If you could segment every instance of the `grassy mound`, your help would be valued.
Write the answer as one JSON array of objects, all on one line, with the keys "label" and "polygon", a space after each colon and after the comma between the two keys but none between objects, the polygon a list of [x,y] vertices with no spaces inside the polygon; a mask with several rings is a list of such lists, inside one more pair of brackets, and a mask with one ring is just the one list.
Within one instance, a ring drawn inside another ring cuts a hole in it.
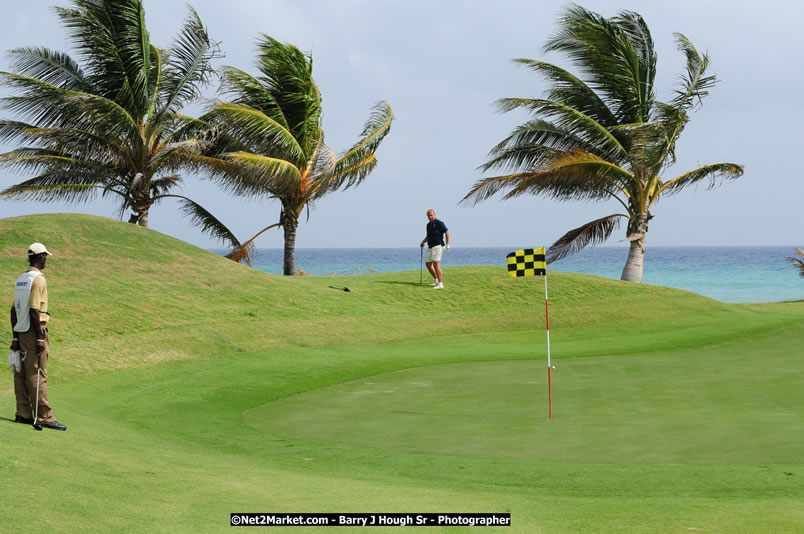
[{"label": "grassy mound", "polygon": [[[14,409],[10,378],[0,385],[0,447],[6,459],[0,471],[0,523],[24,531],[89,531],[187,532],[225,530],[230,512],[358,512],[510,511],[514,520],[507,532],[626,531],[796,531],[804,527],[801,511],[804,431],[798,411],[804,396],[791,378],[804,371],[800,350],[804,336],[804,303],[732,305],[676,290],[565,273],[550,274],[551,339],[555,363],[555,421],[546,422],[543,293],[542,279],[512,280],[501,267],[449,267],[447,291],[419,287],[418,271],[353,277],[279,277],[256,271],[158,233],[109,219],[76,215],[43,215],[0,220],[0,297],[10,304],[12,281],[23,270],[26,245],[41,240],[54,254],[46,269],[52,308],[51,400],[57,417],[69,426],[68,433],[38,432],[10,423]],[[39,514],[44,501],[51,513]]]}]

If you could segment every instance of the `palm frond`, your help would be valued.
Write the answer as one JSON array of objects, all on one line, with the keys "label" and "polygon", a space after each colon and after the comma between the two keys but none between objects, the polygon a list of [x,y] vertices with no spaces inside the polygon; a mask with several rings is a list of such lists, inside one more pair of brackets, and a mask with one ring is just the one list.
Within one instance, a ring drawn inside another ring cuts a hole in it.
[{"label": "palm frond", "polygon": [[548,165],[553,161],[567,153],[563,150],[557,149],[537,143],[521,144],[498,151],[497,155],[478,169],[485,171],[495,168],[503,168],[507,170],[511,170],[522,169],[526,172],[539,172],[543,167]]},{"label": "palm frond", "polygon": [[708,90],[717,83],[716,76],[705,74],[711,61],[707,54],[700,54],[689,39],[677,32],[675,36],[677,41],[678,49],[686,55],[686,75],[680,77],[679,83],[680,87],[675,92],[677,97],[672,101],[672,106],[685,111],[694,106],[696,102],[700,103],[703,97],[708,96]]},{"label": "palm frond", "polygon": [[10,143],[18,141],[24,142],[30,139],[29,130],[35,128],[35,126],[25,122],[9,120],[0,120],[0,143]]},{"label": "palm frond", "polygon": [[163,122],[163,129],[162,146],[189,140],[193,140],[199,143],[200,147],[200,153],[211,155],[217,147],[221,132],[221,126],[211,124],[203,119],[189,116],[178,113],[170,113]]},{"label": "palm frond", "polygon": [[184,158],[184,164],[187,169],[197,172],[206,172],[213,181],[221,181],[237,175],[240,168],[238,164],[230,160],[204,154],[189,154]]},{"label": "palm frond", "polygon": [[537,173],[517,173],[513,174],[486,178],[477,181],[466,195],[458,204],[465,204],[476,205],[483,201],[487,200],[500,192],[513,187],[522,180],[527,178]]},{"label": "palm frond", "polygon": [[69,126],[67,119],[62,117],[61,110],[67,108],[67,115],[72,119],[79,114],[80,110],[71,109],[69,100],[71,96],[82,93],[65,90],[52,84],[32,77],[2,71],[3,84],[19,95],[5,97],[0,100],[2,107],[17,115],[22,120],[41,127],[56,126]]},{"label": "palm frond", "polygon": [[48,49],[43,47],[22,47],[10,51],[12,70],[21,75],[41,80],[52,85],[65,89],[83,92],[91,92],[92,89],[90,83],[86,78],[78,63],[65,53]]},{"label": "palm frond", "polygon": [[605,126],[615,125],[618,121],[612,112],[592,88],[567,70],[546,62],[524,58],[520,58],[513,61],[524,65],[545,77],[551,83],[551,88],[548,93],[547,100],[559,102],[577,110],[601,124]]},{"label": "palm frond", "polygon": [[321,140],[321,96],[312,76],[312,56],[303,52],[293,45],[283,43],[263,33],[258,42],[258,68],[263,75],[260,80],[266,86],[285,116],[289,129],[306,155],[312,153],[315,144]]},{"label": "palm frond", "polygon": [[616,214],[598,219],[585,224],[566,233],[549,247],[546,260],[548,264],[559,260],[575,253],[590,245],[598,244],[606,241],[615,229],[619,227],[620,219],[628,216],[621,214]]},{"label": "palm frond", "polygon": [[151,180],[150,187],[154,198],[169,196],[168,192],[177,186],[183,181],[180,175],[170,175]]},{"label": "palm frond", "polygon": [[185,105],[195,100],[201,96],[201,88],[207,86],[214,72],[210,62],[215,58],[222,56],[216,44],[210,41],[207,31],[194,9],[190,8],[190,12],[178,37],[169,50],[169,54],[162,81],[158,89],[164,102],[155,121],[158,124],[166,113],[176,113]]},{"label": "palm frond", "polygon": [[117,138],[100,136],[85,131],[72,128],[38,128],[22,123],[10,123],[10,121],[0,121],[0,139],[18,139],[22,142],[30,144],[30,150],[21,152],[10,152],[3,156],[6,164],[13,157],[23,157],[35,154],[38,149],[43,150],[42,154],[66,156],[73,159],[85,161],[93,161],[111,166],[119,166],[131,156],[127,147],[121,146]]},{"label": "palm frond", "polygon": [[546,164],[562,154],[579,149],[589,152],[589,148],[583,140],[571,134],[562,128],[543,120],[531,120],[517,127],[504,139],[489,152],[491,159],[478,168],[483,171],[499,168],[511,170],[521,169],[527,171],[536,171]]},{"label": "palm frond", "polygon": [[255,248],[253,241],[247,245],[236,247],[224,256],[226,258],[239,263],[244,263],[249,266],[252,266],[252,254]]},{"label": "palm frond", "polygon": [[307,164],[302,179],[301,187],[302,191],[302,198],[308,200],[317,196],[319,197],[324,195],[337,185],[337,180],[333,180],[333,175],[336,168],[336,158],[334,153],[324,142],[319,142],[316,147]]},{"label": "palm frond", "polygon": [[270,229],[282,226],[282,223],[275,223],[261,230],[251,238],[240,246],[236,247],[225,256],[227,258],[237,262],[244,262],[250,266],[252,263],[252,253],[255,248],[255,240],[263,233]]},{"label": "palm frond", "polygon": [[564,154],[580,149],[586,151],[586,144],[582,140],[563,129],[549,122],[541,120],[533,120],[514,128],[513,132],[488,152],[491,159],[478,168],[483,171],[501,168],[513,171],[520,169],[524,171],[539,171],[545,165]]},{"label": "palm frond", "polygon": [[684,36],[680,34],[675,34],[679,50],[685,54],[687,60],[686,69],[686,74],[679,77],[679,88],[674,91],[676,95],[671,103],[656,102],[655,111],[656,122],[664,126],[665,139],[654,146],[655,161],[648,171],[652,174],[658,174],[662,167],[671,165],[676,162],[675,153],[675,143],[689,120],[688,112],[697,105],[702,104],[702,98],[708,94],[708,89],[715,85],[717,81],[715,76],[706,74],[710,61],[708,55],[701,55],[690,41]]},{"label": "palm frond", "polygon": [[357,143],[353,146],[336,161],[333,175],[328,181],[330,185],[328,189],[332,190],[351,187],[360,183],[365,179],[375,166],[366,164],[370,161],[376,162],[374,155],[383,140],[389,133],[394,116],[390,105],[386,102],[379,102],[374,106]]},{"label": "palm frond", "polygon": [[172,142],[166,142],[162,144],[152,153],[151,166],[163,170],[177,171],[186,165],[195,166],[195,163],[190,163],[193,156],[203,154],[210,151],[210,145],[203,136]]},{"label": "palm frond", "polygon": [[656,122],[664,125],[666,136],[662,148],[666,157],[660,166],[654,167],[650,170],[654,174],[658,174],[662,167],[668,167],[676,162],[675,151],[676,142],[690,119],[688,115],[684,110],[666,103],[660,102],[656,102],[655,117]]},{"label": "palm frond", "polygon": [[29,174],[42,173],[59,177],[65,177],[68,181],[55,183],[91,183],[110,184],[110,178],[116,174],[118,169],[106,162],[101,162],[91,159],[84,159],[45,148],[23,147],[0,155],[0,166],[19,172],[23,171]]},{"label": "palm frond", "polygon": [[310,88],[314,83],[312,77],[312,58],[310,54],[303,52],[293,45],[281,42],[266,34],[261,34],[257,42],[258,59],[257,66],[262,75],[261,80],[271,90],[273,94],[283,96],[277,101],[294,102],[298,101],[300,96],[307,94]]},{"label": "palm frond", "polygon": [[220,184],[225,190],[237,195],[252,195],[269,194],[275,196],[285,195],[292,191],[299,191],[302,178],[300,171],[293,163],[281,159],[268,157],[245,152],[225,154],[221,157],[234,165],[225,168],[226,174],[216,176]]},{"label": "palm frond", "polygon": [[70,127],[106,136],[127,137],[133,140],[139,138],[139,124],[124,108],[114,101],[95,94],[64,90],[53,85],[36,79],[11,73],[3,73],[6,84],[22,92],[22,96],[7,97],[2,99],[3,107],[19,115],[22,120],[30,122],[38,127]]},{"label": "palm frond", "polygon": [[632,169],[650,169],[647,174],[658,174],[659,170],[665,165],[668,154],[672,149],[674,141],[671,137],[671,130],[665,122],[659,121],[652,121],[633,124],[621,124],[610,129],[611,133],[627,148],[629,155],[629,163]]},{"label": "palm frond", "polygon": [[241,70],[233,67],[224,67],[222,81],[222,94],[232,96],[232,103],[248,106],[259,110],[289,131],[291,127],[288,120],[270,88],[263,84],[260,80]]},{"label": "palm frond", "polygon": [[552,119],[556,126],[570,134],[579,138],[594,152],[605,158],[624,160],[628,155],[626,150],[606,127],[580,111],[564,104],[542,99],[505,98],[497,101],[498,109],[504,113],[519,108],[523,108],[547,119]]},{"label": "palm frond", "polygon": [[[313,185],[314,188],[307,197],[310,201],[307,207],[311,208],[314,201],[321,198],[331,192],[340,189],[340,184],[339,176],[335,175],[332,179],[319,181]],[[355,174],[366,176],[371,173],[377,164],[377,160],[373,153],[366,155],[364,159],[354,162],[351,167],[344,167],[339,171],[346,175]],[[309,210],[308,212],[308,220],[309,218]]]},{"label": "palm frond", "polygon": [[620,196],[627,197],[634,177],[623,169],[594,155],[581,151],[575,151],[571,153],[561,153],[543,168],[536,171],[517,173],[479,180],[461,202],[469,200],[477,203],[488,198],[501,191],[508,190],[503,199],[509,199],[525,194],[541,195],[558,200],[600,200],[614,197],[623,202]]},{"label": "palm frond", "polygon": [[589,85],[599,93],[617,118],[617,122],[637,123],[649,119],[655,96],[653,88],[656,70],[656,56],[648,28],[640,16],[633,12],[625,11],[613,19],[608,19],[574,4],[566,10],[559,22],[560,30],[545,46],[545,52],[557,51],[565,53],[573,63],[581,67],[587,76]]},{"label": "palm frond", "polygon": [[731,163],[716,163],[706,165],[675,178],[664,183],[662,187],[657,191],[656,196],[660,194],[671,195],[679,192],[686,187],[706,179],[710,180],[707,190],[716,187],[719,183],[717,178],[726,179],[736,179],[743,175],[744,169],[742,165]]},{"label": "palm frond", "polygon": [[289,130],[257,108],[245,105],[220,102],[207,114],[202,118],[212,124],[219,124],[224,127],[226,135],[245,147],[248,151],[260,154],[282,154],[285,159],[291,160],[300,166],[305,163],[308,153]]},{"label": "palm frond", "polygon": [[559,200],[585,200],[596,201],[614,197],[624,204],[622,197],[629,197],[634,184],[634,176],[623,169],[594,155],[580,151],[560,155],[542,171],[524,177],[502,198],[507,199],[525,194],[542,195]]},{"label": "palm frond", "polygon": [[799,270],[799,276],[804,279],[804,250],[796,248],[796,253],[803,258],[798,258],[791,256],[786,258]]},{"label": "palm frond", "polygon": [[94,95],[81,93],[75,93],[66,101],[71,107],[60,110],[65,117],[70,113],[83,109],[83,114],[72,117],[74,121],[75,128],[101,134],[105,132],[107,136],[112,136],[127,140],[133,143],[142,143],[142,138],[139,132],[139,123],[122,107],[115,101]]},{"label": "palm frond", "polygon": [[[98,191],[113,193],[125,197],[120,191],[101,185],[68,183],[70,176],[58,173],[44,174],[0,192],[0,197],[11,200],[26,201],[31,200],[41,202],[58,202],[62,201],[81,202],[86,202],[92,199]],[[29,184],[43,183],[48,185],[29,185]],[[53,183],[59,181],[63,183]]]},{"label": "palm frond", "polygon": [[223,242],[230,247],[240,247],[241,245],[239,241],[231,231],[218,219],[202,206],[194,201],[182,195],[169,194],[167,195],[161,195],[158,199],[169,198],[178,198],[183,213],[190,218],[191,224],[200,228],[202,233],[209,235]]},{"label": "palm frond", "polygon": [[87,77],[92,80],[92,86],[98,88],[98,94],[115,100],[133,117],[138,120],[143,118],[149,109],[151,81],[151,47],[145,23],[145,14],[141,0],[118,0],[111,2],[92,0],[74,0],[75,8],[55,8],[70,34],[71,40],[87,63]]},{"label": "palm frond", "polygon": [[614,19],[618,27],[627,37],[633,51],[631,58],[637,60],[633,71],[639,73],[636,83],[643,84],[641,113],[644,113],[644,120],[649,120],[652,103],[654,99],[653,84],[655,78],[657,63],[657,58],[652,37],[648,26],[642,17],[636,12],[626,10],[620,12]]}]

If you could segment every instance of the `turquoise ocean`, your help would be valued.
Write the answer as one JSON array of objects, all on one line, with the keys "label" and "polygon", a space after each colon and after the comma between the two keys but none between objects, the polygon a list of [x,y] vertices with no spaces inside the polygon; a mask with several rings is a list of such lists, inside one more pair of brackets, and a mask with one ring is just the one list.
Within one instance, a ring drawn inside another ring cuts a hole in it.
[{"label": "turquoise ocean", "polygon": [[[643,283],[685,289],[723,302],[746,303],[804,300],[804,281],[786,257],[794,255],[794,247],[648,247],[645,256]],[[346,276],[384,272],[413,271],[420,269],[420,248],[342,248],[296,249],[296,263],[303,271],[312,276]],[[548,270],[590,274],[619,280],[628,252],[627,247],[599,247],[588,249],[548,266]],[[445,253],[442,263],[443,267],[472,265],[499,265],[502,276],[506,276],[506,254],[523,246],[514,247],[470,248],[453,247],[451,251]],[[282,274],[283,251],[279,249],[258,249],[253,260],[253,268],[275,274]],[[444,284],[449,285],[448,274]]]}]

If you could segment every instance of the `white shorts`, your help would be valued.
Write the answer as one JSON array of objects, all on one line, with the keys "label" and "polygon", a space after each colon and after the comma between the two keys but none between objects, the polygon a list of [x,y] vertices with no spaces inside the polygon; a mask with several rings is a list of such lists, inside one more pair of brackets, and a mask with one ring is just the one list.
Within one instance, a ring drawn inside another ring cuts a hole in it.
[{"label": "white shorts", "polygon": [[443,247],[439,245],[433,247],[428,249],[425,255],[425,262],[440,262],[442,258]]}]

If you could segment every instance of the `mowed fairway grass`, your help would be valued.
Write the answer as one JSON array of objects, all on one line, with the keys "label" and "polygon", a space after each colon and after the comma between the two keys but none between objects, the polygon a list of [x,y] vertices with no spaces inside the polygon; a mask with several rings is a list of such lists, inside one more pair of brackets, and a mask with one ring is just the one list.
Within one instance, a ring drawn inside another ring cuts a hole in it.
[{"label": "mowed fairway grass", "polygon": [[[419,286],[419,271],[351,277],[279,277],[253,270],[150,230],[103,218],[77,215],[42,215],[0,220],[0,301],[11,305],[13,281],[25,267],[25,248],[40,240],[54,253],[46,269],[53,317],[49,388],[56,417],[70,428],[63,434],[15,423],[11,374],[0,385],[0,532],[228,532],[230,512],[509,512],[513,526],[483,532],[803,532],[804,516],[804,302],[751,305],[724,304],[688,292],[567,273],[550,273],[554,419],[547,421],[547,382],[542,278],[511,280],[501,267],[447,267],[444,292]],[[478,530],[465,527],[428,527],[425,531],[458,533]],[[385,532],[393,529],[345,527],[336,532]],[[300,527],[292,532],[322,532],[326,528]]]}]

